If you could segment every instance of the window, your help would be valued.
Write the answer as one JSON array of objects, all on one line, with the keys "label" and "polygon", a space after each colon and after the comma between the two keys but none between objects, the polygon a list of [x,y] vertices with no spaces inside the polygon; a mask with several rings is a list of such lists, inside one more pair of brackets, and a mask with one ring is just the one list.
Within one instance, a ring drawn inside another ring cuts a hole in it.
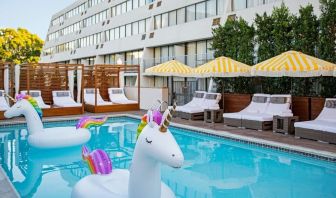
[{"label": "window", "polygon": [[195,19],[195,5],[190,5],[192,6],[188,6],[186,10],[187,12],[187,18],[186,18],[188,23],[189,22],[196,20]]},{"label": "window", "polygon": [[118,26],[116,29],[115,27],[115,33],[114,31],[115,35],[115,39],[119,39],[120,37],[120,30]]},{"label": "window", "polygon": [[194,42],[190,42],[192,43],[188,43],[187,46],[186,51],[186,55],[188,55],[187,58],[187,65],[191,66],[195,66],[196,64],[196,56],[195,58],[196,50],[196,43]]},{"label": "window", "polygon": [[111,15],[112,17],[116,16],[116,7],[117,6],[111,8]]},{"label": "window", "polygon": [[111,40],[110,37],[110,31],[112,30],[108,30],[106,31],[105,32],[105,39],[106,41],[110,41]]},{"label": "window", "polygon": [[133,0],[133,9],[135,9],[139,7],[139,1],[137,0]]},{"label": "window", "polygon": [[115,38],[115,29],[111,29],[110,32],[110,40],[114,40]]},{"label": "window", "polygon": [[132,34],[135,35],[139,34],[139,22],[136,22],[132,23]]},{"label": "window", "polygon": [[176,25],[176,11],[173,11],[169,12],[169,26],[173,26]]},{"label": "window", "polygon": [[169,59],[169,50],[168,46],[164,47],[161,47],[161,61],[164,62],[168,61]]},{"label": "window", "polygon": [[177,12],[177,24],[180,24],[185,23],[185,8],[180,8],[182,9],[178,9]]},{"label": "window", "polygon": [[156,47],[155,49],[154,47],[154,60],[155,58],[154,63],[155,64],[160,64],[161,62],[161,51],[160,47]]},{"label": "window", "polygon": [[124,38],[125,36],[125,26],[121,26],[120,29],[120,38]]},{"label": "window", "polygon": [[154,17],[154,29],[157,30],[155,29],[160,29],[161,27],[161,15],[158,15]]},{"label": "window", "polygon": [[120,4],[116,6],[116,16],[120,15],[121,13],[121,5]]},{"label": "window", "polygon": [[126,37],[133,35],[132,34],[132,24],[127,24],[126,27]]},{"label": "window", "polygon": [[205,2],[203,2],[201,3],[196,4],[196,20],[203,19],[206,17],[205,11],[206,13],[205,6]]},{"label": "window", "polygon": [[234,0],[233,3],[233,10],[238,10],[245,9],[247,7],[246,2],[247,4],[246,0]]},{"label": "window", "polygon": [[150,31],[150,27],[151,28],[150,26],[151,22],[150,24],[151,20],[152,19],[148,18],[146,20],[146,32]]},{"label": "window", "polygon": [[122,2],[121,9],[121,14],[126,13],[127,7],[126,9],[127,6],[125,1],[123,4]]},{"label": "window", "polygon": [[141,20],[140,22],[139,20],[139,34],[145,33],[146,31],[146,29],[145,20]]},{"label": "window", "polygon": [[216,10],[216,0],[209,0],[205,3],[207,3],[206,9],[207,7],[206,14],[207,12],[207,17],[211,17],[217,15]]},{"label": "window", "polygon": [[217,0],[217,14],[220,15],[224,14],[224,12],[225,8],[224,10],[225,2],[227,0]]},{"label": "window", "polygon": [[169,26],[168,25],[168,13],[164,13],[163,15],[162,13],[161,20],[161,24],[162,28]]},{"label": "window", "polygon": [[[126,2],[127,6],[127,12],[131,11],[132,9],[132,2],[133,1],[129,0]],[[134,1],[136,0],[132,0]]]},{"label": "window", "polygon": [[139,7],[144,6],[146,4],[146,0],[139,0]]}]

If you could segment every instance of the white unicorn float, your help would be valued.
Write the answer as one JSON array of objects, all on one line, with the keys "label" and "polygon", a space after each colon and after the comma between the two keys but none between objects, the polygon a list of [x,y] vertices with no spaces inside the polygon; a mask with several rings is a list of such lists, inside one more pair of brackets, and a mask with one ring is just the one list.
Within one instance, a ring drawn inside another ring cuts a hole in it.
[{"label": "white unicorn float", "polygon": [[[107,197],[112,198],[174,198],[175,196],[171,189],[161,181],[161,177],[160,164],[162,163],[170,166],[174,168],[179,168],[183,165],[184,157],[182,152],[171,132],[167,129],[172,117],[172,112],[175,110],[176,106],[175,104],[172,110],[167,109],[162,117],[162,121],[154,116],[156,112],[150,110],[144,117],[147,123],[143,128],[138,138],[136,143],[131,166],[129,171],[125,169],[119,169],[113,170],[108,168],[107,174],[95,174],[84,177],[74,186],[72,193],[72,198],[87,198],[98,197],[103,198]],[[109,162],[106,167],[110,167]],[[84,152],[83,154],[87,156]]]},{"label": "white unicorn float", "polygon": [[25,117],[29,134],[28,139],[28,143],[33,147],[44,149],[48,149],[68,147],[76,146],[84,144],[90,139],[91,135],[88,129],[82,128],[76,129],[76,127],[62,127],[44,128],[41,120],[42,118],[42,111],[37,104],[34,98],[28,95],[19,94],[16,98],[16,100],[7,95],[7,97],[14,101],[15,103],[12,107],[5,112],[4,115],[7,118],[11,118],[23,115]]}]

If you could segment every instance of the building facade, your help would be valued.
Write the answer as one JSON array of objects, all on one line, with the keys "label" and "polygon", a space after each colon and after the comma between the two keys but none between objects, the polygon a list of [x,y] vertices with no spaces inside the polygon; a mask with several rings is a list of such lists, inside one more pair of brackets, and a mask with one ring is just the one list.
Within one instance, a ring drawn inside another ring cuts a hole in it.
[{"label": "building facade", "polygon": [[[213,54],[211,47],[212,29],[225,22],[228,17],[242,17],[250,23],[254,20],[255,14],[266,12],[271,13],[274,6],[280,6],[283,1],[293,13],[298,13],[299,8],[310,3],[315,7],[315,14],[319,15],[319,0],[79,0],[53,15],[41,57],[41,62],[80,63],[87,65],[98,64],[140,64],[144,69],[172,59],[176,59],[190,66],[194,67],[213,59]],[[150,80],[143,79],[142,86],[150,86]],[[160,80],[163,86],[165,81]]]}]

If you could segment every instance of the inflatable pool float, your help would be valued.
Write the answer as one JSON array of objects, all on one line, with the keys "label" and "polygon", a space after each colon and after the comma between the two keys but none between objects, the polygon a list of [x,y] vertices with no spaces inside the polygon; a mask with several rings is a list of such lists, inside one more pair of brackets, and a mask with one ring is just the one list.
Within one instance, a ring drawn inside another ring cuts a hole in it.
[{"label": "inflatable pool float", "polygon": [[[183,165],[184,157],[182,152],[171,132],[167,129],[176,106],[174,104],[174,108],[170,110],[166,110],[161,121],[157,125],[158,119],[153,116],[155,113],[150,110],[146,116],[146,126],[141,125],[138,127],[143,127],[138,137],[135,147],[130,170],[122,169],[107,169],[108,174],[100,173],[87,176],[81,179],[74,187],[72,193],[72,198],[90,198],[94,197],[125,198],[174,198],[175,196],[172,190],[165,184],[161,180],[161,163],[162,163],[175,168],[179,168]],[[92,162],[90,166],[96,163]],[[94,167],[90,167],[90,169],[94,169]]]},{"label": "inflatable pool float", "polygon": [[29,134],[28,139],[28,143],[33,147],[44,149],[48,149],[68,147],[81,145],[85,143],[90,139],[91,135],[88,129],[84,128],[68,127],[64,127],[44,128],[41,120],[42,118],[42,111],[37,104],[34,98],[28,95],[19,94],[15,100],[11,98],[15,103],[11,108],[7,110],[4,114],[5,117],[8,118],[16,117],[22,115],[25,117]]}]

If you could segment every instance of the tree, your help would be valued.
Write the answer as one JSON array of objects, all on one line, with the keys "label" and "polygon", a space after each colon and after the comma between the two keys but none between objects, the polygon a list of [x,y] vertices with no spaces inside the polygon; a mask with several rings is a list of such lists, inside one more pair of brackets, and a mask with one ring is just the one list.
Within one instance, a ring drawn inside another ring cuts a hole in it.
[{"label": "tree", "polygon": [[317,55],[316,54],[316,50],[318,39],[318,32],[319,34],[318,27],[319,26],[318,21],[316,15],[314,15],[314,9],[312,5],[311,4],[305,7],[301,7],[299,11],[299,16],[294,18],[293,27],[293,35],[294,39],[293,44],[293,49],[297,51],[300,51],[304,53],[313,56]]},{"label": "tree", "polygon": [[43,41],[35,34],[31,34],[27,29],[18,28],[17,30],[9,28],[0,29],[0,60],[5,61],[13,62],[17,64],[26,63],[31,63],[38,62],[41,52],[43,45]]},{"label": "tree", "polygon": [[256,29],[256,42],[258,49],[257,54],[257,58],[258,62],[261,62],[275,56],[275,54],[273,50],[274,48],[274,40],[272,32],[274,28],[273,26],[274,22],[272,17],[267,15],[266,12],[262,15],[256,15],[255,23]]},{"label": "tree", "polygon": [[[246,21],[241,18],[237,19],[238,20],[228,18],[224,25],[217,28],[213,30],[213,43],[212,48],[215,52],[215,57],[225,56],[246,64],[251,65],[253,64],[254,54],[254,27],[249,25]],[[250,93],[252,91],[251,87],[252,83],[250,78],[215,78],[217,85],[222,85],[218,88],[221,90],[224,85],[227,92]]]},{"label": "tree", "polygon": [[272,18],[273,24],[273,28],[272,33],[274,41],[274,54],[277,55],[292,49],[293,31],[293,21],[294,17],[290,12],[288,8],[288,6],[287,8],[283,2],[280,7],[276,8],[274,8],[271,16]]},{"label": "tree", "polygon": [[319,46],[318,50],[319,54],[319,57],[325,60],[336,63],[336,1],[334,0],[320,0],[321,4],[321,8],[320,25]]}]

